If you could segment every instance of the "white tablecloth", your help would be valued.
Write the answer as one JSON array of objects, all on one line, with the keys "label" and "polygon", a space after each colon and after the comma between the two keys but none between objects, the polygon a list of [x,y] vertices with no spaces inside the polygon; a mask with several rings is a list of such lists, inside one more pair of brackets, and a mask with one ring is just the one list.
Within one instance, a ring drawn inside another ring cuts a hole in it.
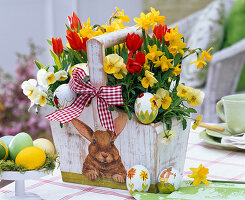
[{"label": "white tablecloth", "polygon": [[[221,149],[217,149],[213,147],[207,145],[201,142],[198,135],[203,129],[199,128],[195,131],[191,131],[189,141],[186,160],[185,164],[184,177],[185,177],[192,172],[188,169],[191,167],[197,167],[201,164],[208,168],[210,172],[208,176],[209,179],[223,180],[236,181],[245,181],[245,152],[231,151]],[[53,175],[49,175],[40,179],[34,180],[30,180],[26,181],[26,191],[34,193],[39,195],[45,200],[67,200],[69,199],[74,200],[79,199],[90,200],[112,200],[133,199],[130,195],[127,190],[120,190],[98,187],[88,186],[68,183],[62,182],[61,176],[59,170],[55,170]],[[13,193],[14,189],[14,183],[4,187],[5,188],[0,189],[0,200],[7,194]]]}]

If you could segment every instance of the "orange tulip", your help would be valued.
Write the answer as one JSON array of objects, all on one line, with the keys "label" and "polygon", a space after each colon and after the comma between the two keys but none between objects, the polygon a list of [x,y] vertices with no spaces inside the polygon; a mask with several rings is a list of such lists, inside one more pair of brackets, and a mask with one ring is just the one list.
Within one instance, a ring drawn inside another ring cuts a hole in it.
[{"label": "orange tulip", "polygon": [[62,55],[63,50],[63,46],[61,38],[56,39],[58,38],[52,38],[52,44],[53,50],[56,55],[60,57],[61,53]]},{"label": "orange tulip", "polygon": [[89,38],[82,38],[84,39],[80,38],[80,36],[75,32],[73,32],[69,30],[67,30],[67,35],[66,37],[72,49],[74,49],[74,50],[82,52],[83,49],[86,53],[87,52],[86,43],[88,39]]},{"label": "orange tulip", "polygon": [[[168,29],[166,23],[165,25],[161,25],[161,24],[157,26],[156,25],[153,31],[154,36],[159,40],[162,42],[163,37],[164,37],[167,32],[170,32],[170,29]],[[169,45],[169,42],[166,42],[167,45]]]},{"label": "orange tulip", "polygon": [[78,23],[80,26],[81,29],[82,27],[81,23],[79,19],[75,13],[74,11],[72,16],[68,16],[68,18],[69,24],[71,29],[77,32],[78,32]]}]

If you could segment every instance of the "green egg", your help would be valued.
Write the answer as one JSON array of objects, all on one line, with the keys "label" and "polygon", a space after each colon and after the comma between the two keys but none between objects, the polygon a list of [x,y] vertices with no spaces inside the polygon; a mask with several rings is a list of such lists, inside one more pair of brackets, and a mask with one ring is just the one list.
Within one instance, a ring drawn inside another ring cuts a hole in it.
[{"label": "green egg", "polygon": [[16,157],[20,151],[27,147],[33,146],[33,141],[30,135],[24,132],[20,132],[22,133],[19,133],[15,136],[14,137],[11,141],[9,145],[9,149],[10,157],[12,160],[15,160]]}]

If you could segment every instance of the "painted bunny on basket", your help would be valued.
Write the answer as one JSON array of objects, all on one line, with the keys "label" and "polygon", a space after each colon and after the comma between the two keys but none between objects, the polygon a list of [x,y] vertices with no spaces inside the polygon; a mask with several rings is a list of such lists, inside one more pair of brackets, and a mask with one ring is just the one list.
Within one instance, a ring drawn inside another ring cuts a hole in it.
[{"label": "painted bunny on basket", "polygon": [[91,142],[88,148],[88,154],[83,165],[82,173],[86,175],[89,180],[95,180],[99,177],[107,178],[111,178],[115,181],[120,183],[124,183],[126,179],[126,171],[121,159],[120,155],[118,150],[114,144],[114,142],[118,136],[123,130],[127,122],[127,118],[123,115],[114,120],[114,124],[117,135],[116,137],[113,132],[109,130],[104,131],[100,130],[94,131],[87,125],[81,121],[77,119],[72,119],[72,123],[77,130],[82,135]]}]

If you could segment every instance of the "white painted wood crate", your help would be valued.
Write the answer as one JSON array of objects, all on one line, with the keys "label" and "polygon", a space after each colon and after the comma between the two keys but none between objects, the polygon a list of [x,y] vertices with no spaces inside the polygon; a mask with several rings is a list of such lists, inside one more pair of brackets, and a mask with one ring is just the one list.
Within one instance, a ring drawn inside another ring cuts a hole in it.
[{"label": "white painted wood crate", "polygon": [[[132,120],[128,120],[126,115],[124,113],[113,111],[113,118],[121,116],[123,120],[127,120],[127,122],[125,127],[121,133],[115,141],[115,145],[119,151],[122,162],[126,170],[129,170],[132,166],[140,164],[144,166],[150,171],[151,183],[150,192],[156,192],[156,188],[155,186],[159,174],[163,169],[171,166],[183,173],[184,164],[190,127],[189,121],[187,128],[183,131],[181,122],[174,119],[172,129],[176,130],[176,138],[172,140],[170,144],[166,145],[159,142],[158,138],[158,134],[156,130],[156,126],[162,126],[162,123],[146,125],[139,123],[135,116],[133,116]],[[81,135],[73,125],[71,122],[65,124],[63,128],[60,128],[59,122],[55,122],[51,121],[51,126],[55,145],[60,157],[62,176],[64,181],[90,185],[102,186],[122,189],[126,189],[126,183],[113,183],[113,180],[109,178],[100,178],[94,181],[88,180],[85,175],[82,175],[82,170],[85,159],[88,154],[88,147],[90,142]],[[141,35],[141,31],[137,31],[135,27],[131,27],[126,29],[96,37],[89,40],[87,44],[88,54],[88,62],[90,73],[90,82],[97,88],[106,84],[107,79],[103,69],[103,63],[105,55],[105,48],[125,42],[127,34],[130,33],[136,32]],[[85,123],[94,130],[103,130],[98,115],[96,98],[94,98],[91,105],[85,109],[78,119]]]}]

